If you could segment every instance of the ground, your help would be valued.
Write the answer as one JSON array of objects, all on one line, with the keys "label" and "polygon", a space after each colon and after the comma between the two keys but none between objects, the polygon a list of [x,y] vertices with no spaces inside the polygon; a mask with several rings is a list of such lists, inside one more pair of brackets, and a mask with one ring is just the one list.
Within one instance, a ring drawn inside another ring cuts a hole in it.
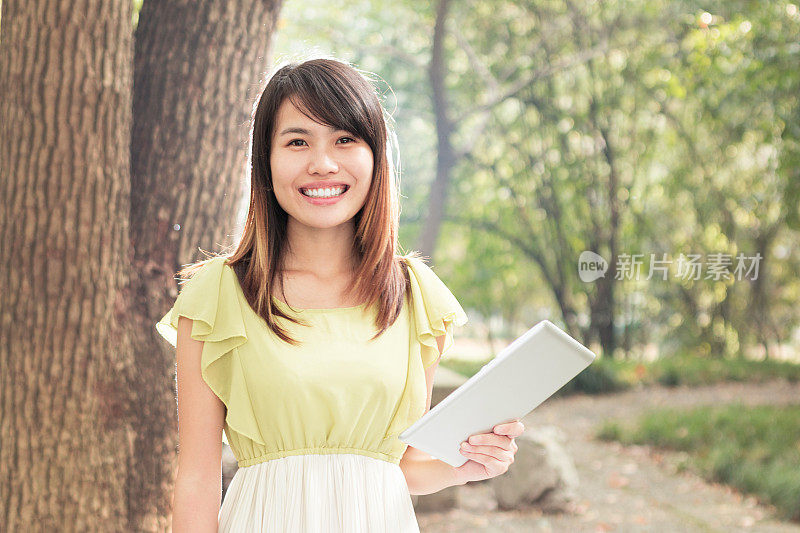
[{"label": "ground", "polygon": [[741,401],[747,405],[800,405],[800,384],[776,381],[762,384],[730,383],[694,388],[668,388],[659,386],[600,396],[579,395],[548,400],[523,419],[526,427],[546,424],[559,426],[567,436],[566,448],[574,461],[581,481],[573,514],[543,515],[535,510],[496,512],[488,483],[470,483],[461,488],[461,508],[441,513],[417,513],[422,533],[449,532],[670,532],[785,532],[800,533],[800,524],[776,520],[774,509],[725,486],[707,482],[696,475],[677,472],[675,465],[682,459],[679,453],[661,453],[644,446],[622,446],[593,439],[593,431],[606,419],[630,420],[649,407],[687,407]]}]

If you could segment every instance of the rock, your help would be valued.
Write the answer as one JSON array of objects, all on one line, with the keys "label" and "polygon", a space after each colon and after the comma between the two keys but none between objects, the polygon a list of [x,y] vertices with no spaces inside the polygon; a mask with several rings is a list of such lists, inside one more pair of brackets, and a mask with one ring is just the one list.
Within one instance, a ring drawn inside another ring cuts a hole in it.
[{"label": "rock", "polygon": [[489,479],[500,510],[517,509],[528,506],[535,506],[546,512],[565,512],[575,497],[575,490],[579,482],[577,472],[573,462],[564,449],[562,444],[565,440],[565,434],[556,426],[539,426],[528,430],[515,440],[518,448],[514,461],[505,474]]}]

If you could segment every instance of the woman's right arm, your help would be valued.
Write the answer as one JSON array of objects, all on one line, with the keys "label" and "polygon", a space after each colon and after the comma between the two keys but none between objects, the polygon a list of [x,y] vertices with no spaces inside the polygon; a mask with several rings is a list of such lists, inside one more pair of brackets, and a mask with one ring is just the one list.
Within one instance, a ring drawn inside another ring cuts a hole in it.
[{"label": "woman's right arm", "polygon": [[201,376],[201,358],[203,342],[191,338],[192,319],[181,316],[178,321],[176,354],[177,362],[177,394],[178,416],[178,467],[173,499],[172,531],[176,533],[195,532],[217,532],[222,489],[221,468],[222,434],[225,417],[225,405],[213,392]]}]

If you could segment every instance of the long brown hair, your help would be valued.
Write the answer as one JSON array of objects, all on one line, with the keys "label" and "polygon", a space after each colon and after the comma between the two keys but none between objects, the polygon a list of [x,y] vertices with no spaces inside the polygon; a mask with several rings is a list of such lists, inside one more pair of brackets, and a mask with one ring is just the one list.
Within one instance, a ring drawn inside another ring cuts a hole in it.
[{"label": "long brown hair", "polygon": [[[287,241],[287,214],[279,204],[273,191],[270,164],[271,145],[279,107],[287,98],[308,117],[325,125],[351,132],[366,141],[373,153],[372,181],[364,206],[354,217],[355,229],[353,253],[358,265],[354,274],[355,285],[348,290],[348,295],[353,295],[369,309],[375,303],[379,304],[375,324],[378,331],[372,339],[377,338],[397,320],[410,284],[404,257],[420,257],[415,251],[398,257],[399,171],[387,149],[394,146],[389,139],[391,117],[382,106],[368,73],[338,59],[317,58],[301,62],[289,62],[274,71],[260,97],[253,115],[249,149],[250,197],[248,212],[240,241],[232,253],[222,254],[235,272],[248,303],[278,337],[294,345],[300,344],[277,323],[276,316],[298,324],[309,325],[283,312],[273,301],[274,280],[281,274]],[[182,278],[190,277],[210,258],[187,266],[178,273]]]}]

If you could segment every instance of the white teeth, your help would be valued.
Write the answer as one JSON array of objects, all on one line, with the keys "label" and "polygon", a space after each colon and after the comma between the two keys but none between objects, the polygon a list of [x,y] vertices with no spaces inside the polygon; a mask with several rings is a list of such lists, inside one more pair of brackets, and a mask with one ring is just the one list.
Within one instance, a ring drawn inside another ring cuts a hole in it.
[{"label": "white teeth", "polygon": [[334,188],[329,188],[307,189],[301,189],[301,193],[307,196],[311,197],[324,198],[335,197],[341,195],[345,191],[345,187],[338,187]]}]

